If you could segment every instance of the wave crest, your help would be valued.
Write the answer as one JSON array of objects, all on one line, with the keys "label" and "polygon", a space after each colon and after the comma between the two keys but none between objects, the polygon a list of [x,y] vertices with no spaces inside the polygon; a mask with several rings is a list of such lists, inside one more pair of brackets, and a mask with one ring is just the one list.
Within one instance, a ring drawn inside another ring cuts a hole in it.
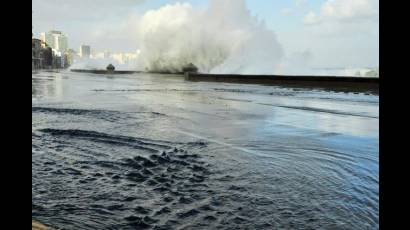
[{"label": "wave crest", "polygon": [[264,22],[251,15],[247,8],[244,0],[217,0],[211,0],[208,8],[204,10],[194,8],[188,3],[176,3],[172,5],[167,5],[157,10],[148,11],[142,18],[138,26],[138,34],[140,39],[141,49],[139,62],[140,68],[150,71],[180,72],[186,64],[194,63],[201,72],[212,73],[230,73],[253,74],[270,73],[275,72],[283,56],[283,50],[276,37],[274,32],[266,28]]}]

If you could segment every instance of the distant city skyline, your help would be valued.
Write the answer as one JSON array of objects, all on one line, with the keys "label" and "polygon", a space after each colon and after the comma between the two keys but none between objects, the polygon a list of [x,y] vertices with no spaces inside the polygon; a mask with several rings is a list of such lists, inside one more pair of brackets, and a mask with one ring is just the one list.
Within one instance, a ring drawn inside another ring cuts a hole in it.
[{"label": "distant city skyline", "polygon": [[[247,6],[251,13],[259,18],[264,20],[267,27],[274,31],[288,56],[298,52],[308,52],[312,54],[313,63],[314,67],[375,67],[379,65],[379,0],[302,0],[282,1],[246,0]],[[136,37],[136,26],[141,16],[150,10],[155,10],[168,4],[174,4],[177,0],[125,0],[120,2],[112,0],[73,0],[69,1],[55,0],[33,0],[33,29],[34,37],[40,37],[40,33],[52,30],[62,31],[70,38],[69,47],[78,50],[81,44],[88,44],[94,49],[100,51],[109,50],[113,52],[135,52],[139,47]],[[183,2],[188,2],[195,8],[206,8],[209,2],[205,0],[188,0]],[[231,4],[236,2],[231,0]]]}]

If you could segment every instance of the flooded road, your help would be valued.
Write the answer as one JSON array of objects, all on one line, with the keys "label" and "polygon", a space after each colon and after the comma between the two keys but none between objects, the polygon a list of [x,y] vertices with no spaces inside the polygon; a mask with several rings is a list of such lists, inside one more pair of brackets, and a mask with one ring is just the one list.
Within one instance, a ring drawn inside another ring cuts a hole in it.
[{"label": "flooded road", "polygon": [[379,97],[374,95],[328,92],[304,89],[292,89],[269,86],[195,82],[186,82],[181,76],[144,74],[113,76],[66,72],[57,73],[41,72],[32,76],[32,217],[44,224],[65,229],[378,229],[379,209]]}]

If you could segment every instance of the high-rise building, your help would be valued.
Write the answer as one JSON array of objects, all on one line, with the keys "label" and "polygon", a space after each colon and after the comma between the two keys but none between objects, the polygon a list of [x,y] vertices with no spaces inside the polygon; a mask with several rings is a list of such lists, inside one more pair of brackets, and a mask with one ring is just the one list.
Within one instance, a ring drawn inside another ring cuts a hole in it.
[{"label": "high-rise building", "polygon": [[90,46],[86,45],[81,45],[80,48],[80,56],[83,58],[90,58],[91,53],[91,49]]},{"label": "high-rise building", "polygon": [[51,30],[51,31],[45,33],[41,33],[41,40],[50,47],[56,51],[64,53],[68,48],[68,38],[60,31]]}]

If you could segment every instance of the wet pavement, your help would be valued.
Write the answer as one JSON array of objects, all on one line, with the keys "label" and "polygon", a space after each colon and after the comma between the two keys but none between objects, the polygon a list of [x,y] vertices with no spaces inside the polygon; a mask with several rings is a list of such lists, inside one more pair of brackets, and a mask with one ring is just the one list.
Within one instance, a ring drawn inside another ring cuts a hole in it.
[{"label": "wet pavement", "polygon": [[284,88],[269,86],[185,81],[183,76],[146,74],[138,74],[115,76],[67,72],[56,73],[40,72],[32,75],[32,218],[49,226],[66,229],[304,229],[378,229],[379,203],[379,96],[360,93],[340,93],[317,90]]}]

